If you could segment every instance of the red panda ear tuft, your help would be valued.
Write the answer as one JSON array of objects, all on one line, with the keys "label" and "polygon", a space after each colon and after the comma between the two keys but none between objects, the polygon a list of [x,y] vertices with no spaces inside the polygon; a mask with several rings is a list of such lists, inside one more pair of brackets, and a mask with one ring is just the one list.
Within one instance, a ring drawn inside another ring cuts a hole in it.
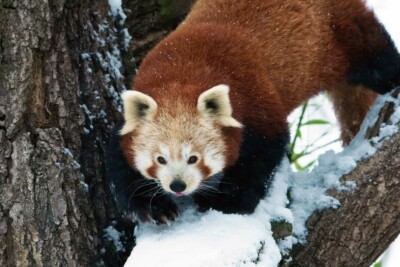
[{"label": "red panda ear tuft", "polygon": [[204,92],[199,96],[197,104],[197,108],[201,115],[210,120],[212,120],[224,126],[229,127],[236,127],[240,128],[244,126],[232,117],[232,108],[229,97],[229,86],[221,84],[211,88]]},{"label": "red panda ear tuft", "polygon": [[121,135],[124,135],[128,133],[133,131],[136,127],[143,123],[152,119],[156,112],[157,108],[157,104],[154,99],[147,95],[137,91],[129,90],[124,92],[123,92],[121,96],[123,101],[124,109],[124,115],[125,123],[120,132]]}]

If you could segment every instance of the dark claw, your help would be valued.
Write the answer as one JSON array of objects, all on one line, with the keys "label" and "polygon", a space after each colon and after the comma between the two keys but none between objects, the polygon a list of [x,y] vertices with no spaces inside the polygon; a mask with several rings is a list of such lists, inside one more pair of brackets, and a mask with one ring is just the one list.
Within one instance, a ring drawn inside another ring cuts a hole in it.
[{"label": "dark claw", "polygon": [[168,223],[176,220],[179,216],[179,211],[177,206],[173,200],[165,196],[164,196],[153,199],[151,202],[151,207],[149,203],[135,212],[140,220],[140,221],[145,222],[153,221],[157,224],[168,224]]}]

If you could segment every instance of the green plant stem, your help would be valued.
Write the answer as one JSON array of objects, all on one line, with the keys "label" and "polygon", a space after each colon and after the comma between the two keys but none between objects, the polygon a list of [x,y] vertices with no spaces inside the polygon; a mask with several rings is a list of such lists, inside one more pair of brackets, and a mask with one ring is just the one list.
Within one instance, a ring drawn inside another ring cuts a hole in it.
[{"label": "green plant stem", "polygon": [[[304,118],[305,112],[307,108],[308,104],[308,102],[305,102],[302,107],[301,115],[300,115],[298,123],[296,129],[296,133],[294,137],[293,141],[290,146],[290,151],[291,155],[294,155],[294,149],[298,136],[298,132],[299,132],[302,125],[302,122]],[[291,157],[290,162],[292,163],[294,162]]]},{"label": "green plant stem", "polygon": [[327,146],[336,142],[340,141],[340,139],[336,139],[334,140],[329,142],[323,145],[317,147],[309,151],[303,153],[297,154],[293,158],[293,162],[297,161],[298,159],[302,157],[310,154],[318,150]]}]

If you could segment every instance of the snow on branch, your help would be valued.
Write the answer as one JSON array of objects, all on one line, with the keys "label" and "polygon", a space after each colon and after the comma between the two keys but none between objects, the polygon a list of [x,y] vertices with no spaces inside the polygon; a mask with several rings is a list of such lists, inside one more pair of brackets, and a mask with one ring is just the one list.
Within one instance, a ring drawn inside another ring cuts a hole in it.
[{"label": "snow on branch", "polygon": [[357,163],[357,167],[340,179],[344,182],[351,181],[357,185],[356,189],[348,192],[342,192],[335,190],[330,190],[330,194],[340,202],[340,207],[335,210],[325,210],[321,213],[316,212],[309,219],[307,223],[309,233],[305,247],[298,248],[291,254],[294,266],[322,266],[329,262],[329,266],[370,266],[386,249],[400,233],[400,202],[399,198],[400,184],[400,109],[399,105],[400,99],[400,87],[390,94],[380,97],[365,121],[361,137],[366,136],[377,150],[370,158],[365,158]]},{"label": "snow on branch", "polygon": [[[400,187],[400,134],[398,133],[400,121],[400,88],[389,94],[380,97],[367,116],[359,133],[350,145],[340,153],[327,152],[319,158],[318,165],[310,172],[292,172],[288,162],[284,159],[271,184],[268,194],[252,215],[223,214],[213,210],[203,213],[198,213],[192,203],[181,203],[182,215],[178,221],[166,226],[143,224],[136,229],[137,245],[133,250],[125,266],[217,266],[277,266],[282,260],[282,256],[292,260],[291,264],[298,266],[326,266],[328,261],[330,266],[367,266],[382,253],[391,241],[398,235],[400,227],[400,204],[398,198]],[[293,231],[282,235],[277,234],[276,227],[281,221],[293,226]]]}]

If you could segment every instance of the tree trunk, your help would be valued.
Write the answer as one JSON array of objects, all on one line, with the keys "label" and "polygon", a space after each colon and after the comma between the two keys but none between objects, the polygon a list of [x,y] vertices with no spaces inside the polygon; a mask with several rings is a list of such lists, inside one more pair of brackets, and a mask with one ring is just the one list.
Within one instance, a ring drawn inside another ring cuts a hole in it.
[{"label": "tree trunk", "polygon": [[[191,7],[195,0],[163,0],[129,1],[122,1],[127,14],[127,18],[124,25],[128,30],[133,39],[130,46],[123,59],[125,67],[134,67],[128,60],[134,56],[136,65],[139,66],[147,52],[149,51],[178,25],[183,19]],[[129,74],[125,74],[128,82],[127,86],[129,87],[133,78],[134,72]]]},{"label": "tree trunk", "polygon": [[[92,266],[101,260],[100,251],[106,244],[102,241],[103,229],[119,216],[105,180],[103,160],[107,137],[121,109],[117,92],[124,88],[124,80],[112,66],[119,58],[120,41],[117,20],[109,16],[109,7],[107,1],[60,0],[47,1],[34,0],[30,1],[1,1],[0,14],[0,229],[0,266]],[[124,259],[102,254],[103,259],[107,264],[121,263]]]}]

